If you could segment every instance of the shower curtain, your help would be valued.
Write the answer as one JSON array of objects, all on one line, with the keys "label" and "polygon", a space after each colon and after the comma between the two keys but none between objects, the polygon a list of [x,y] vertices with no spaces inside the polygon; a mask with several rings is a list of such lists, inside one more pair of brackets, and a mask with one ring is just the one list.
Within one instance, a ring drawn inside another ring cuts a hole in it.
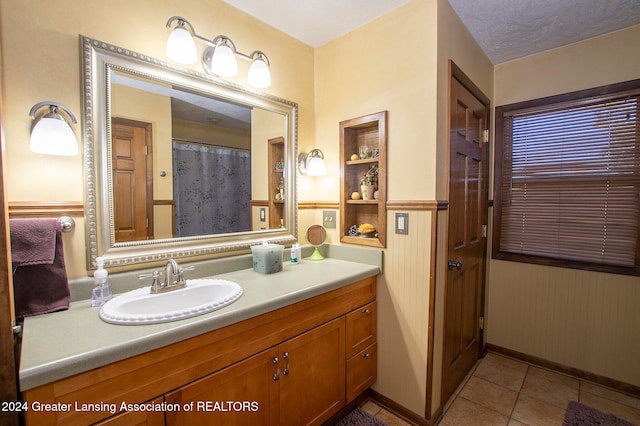
[{"label": "shower curtain", "polygon": [[173,186],[175,206],[175,236],[180,237],[247,231],[251,230],[250,211],[251,189],[251,152],[197,143],[173,140]]}]

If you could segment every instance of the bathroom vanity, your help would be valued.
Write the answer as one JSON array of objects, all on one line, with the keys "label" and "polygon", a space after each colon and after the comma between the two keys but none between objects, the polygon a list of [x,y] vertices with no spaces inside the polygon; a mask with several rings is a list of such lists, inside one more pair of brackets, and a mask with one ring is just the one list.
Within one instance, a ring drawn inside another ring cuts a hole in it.
[{"label": "bathroom vanity", "polygon": [[20,382],[27,408],[25,415],[27,425],[72,424],[201,424],[204,418],[210,424],[255,424],[288,425],[321,424],[376,381],[376,279],[381,266],[337,259],[326,259],[320,262],[304,261],[299,265],[285,264],[284,271],[266,276],[247,269],[216,276],[242,284],[244,296],[225,308],[197,317],[161,324],[126,326],[103,323],[87,301],[73,302],[70,310],[28,319],[25,324]]}]

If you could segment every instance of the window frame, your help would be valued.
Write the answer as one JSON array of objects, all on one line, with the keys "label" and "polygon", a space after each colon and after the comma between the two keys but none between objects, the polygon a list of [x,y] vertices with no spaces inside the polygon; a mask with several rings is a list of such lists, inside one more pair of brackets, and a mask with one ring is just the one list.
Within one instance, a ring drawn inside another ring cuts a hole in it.
[{"label": "window frame", "polygon": [[[500,243],[502,228],[502,167],[504,160],[503,148],[504,144],[504,134],[503,130],[505,115],[513,111],[529,109],[536,111],[552,105],[579,105],[587,101],[591,102],[600,98],[607,99],[617,94],[624,95],[625,92],[637,92],[640,88],[640,79],[588,89],[495,107],[495,131],[494,168],[494,184],[492,247],[492,259],[567,268],[627,275],[640,276],[640,225],[636,237],[635,266],[632,267],[540,256],[504,251],[500,249]],[[636,119],[636,142],[640,145],[640,114]]]}]

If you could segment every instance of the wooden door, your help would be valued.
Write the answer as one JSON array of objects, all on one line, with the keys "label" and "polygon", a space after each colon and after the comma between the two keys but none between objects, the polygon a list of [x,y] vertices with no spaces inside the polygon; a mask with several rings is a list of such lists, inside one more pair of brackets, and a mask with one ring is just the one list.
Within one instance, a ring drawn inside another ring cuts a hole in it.
[{"label": "wooden door", "polygon": [[166,395],[166,404],[179,404],[180,410],[166,411],[166,425],[214,425],[245,426],[277,424],[279,388],[279,377],[274,377],[278,368],[274,361],[278,354],[277,349],[273,348],[260,353],[211,375],[183,387]]},{"label": "wooden door", "polygon": [[281,372],[280,389],[280,408],[279,425],[288,426],[320,425],[345,405],[345,319],[341,317],[290,340],[280,345]]},{"label": "wooden door", "polygon": [[478,359],[482,348],[480,322],[485,274],[488,177],[487,144],[483,138],[487,136],[488,101],[480,100],[456,78],[452,76],[450,86],[450,155],[449,208],[448,239],[448,270],[445,287],[445,307],[442,402],[446,402]]},{"label": "wooden door", "polygon": [[136,241],[149,239],[153,239],[153,202],[152,147],[151,124],[118,118],[113,118],[112,123],[112,168],[115,238],[116,242]]}]

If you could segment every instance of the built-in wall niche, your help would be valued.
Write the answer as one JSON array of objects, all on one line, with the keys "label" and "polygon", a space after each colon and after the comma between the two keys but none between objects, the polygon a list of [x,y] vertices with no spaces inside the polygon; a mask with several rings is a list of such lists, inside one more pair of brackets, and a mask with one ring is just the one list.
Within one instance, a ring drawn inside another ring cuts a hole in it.
[{"label": "built-in wall niche", "polygon": [[386,126],[387,112],[383,111],[340,122],[340,163],[341,169],[340,222],[341,242],[378,247],[386,247],[386,169],[387,135]]}]

